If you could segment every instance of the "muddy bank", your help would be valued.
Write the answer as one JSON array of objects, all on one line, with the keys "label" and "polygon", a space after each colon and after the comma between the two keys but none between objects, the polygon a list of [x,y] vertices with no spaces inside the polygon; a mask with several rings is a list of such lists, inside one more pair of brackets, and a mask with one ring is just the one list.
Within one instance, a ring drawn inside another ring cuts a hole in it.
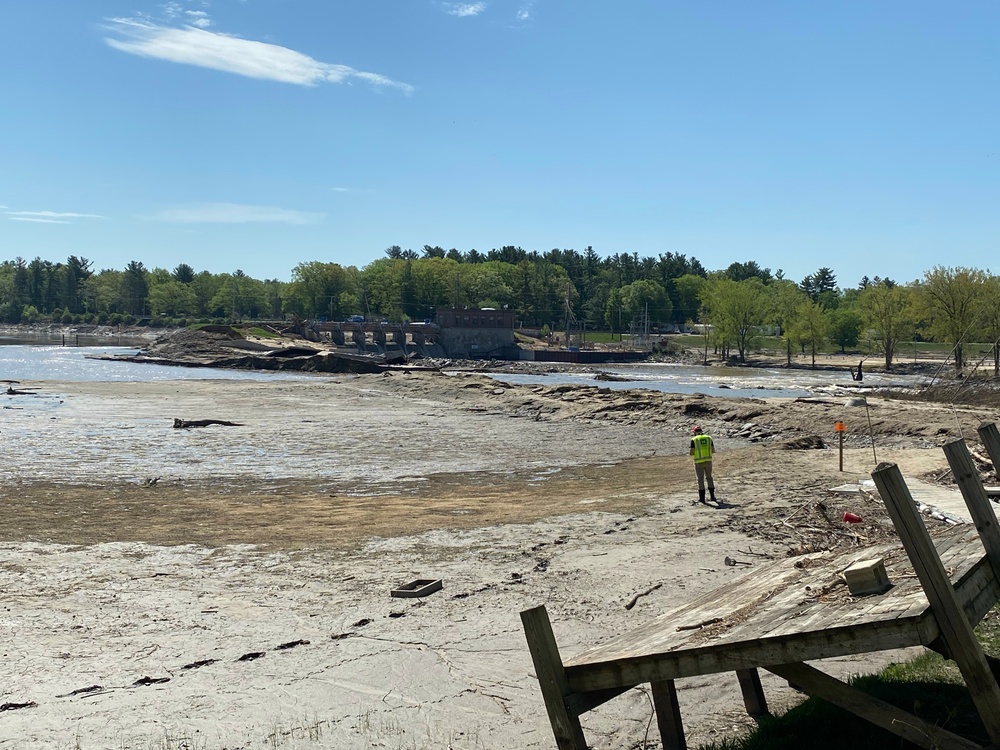
[{"label": "muddy bank", "polygon": [[[552,748],[553,741],[518,619],[518,611],[544,602],[552,616],[559,646],[567,654],[628,629],[749,570],[724,565],[725,556],[751,562],[830,547],[865,545],[892,535],[884,510],[873,497],[832,497],[829,487],[866,478],[874,466],[872,437],[880,460],[896,461],[907,476],[949,482],[941,444],[996,416],[988,410],[869,397],[872,431],[851,420],[843,473],[832,445],[843,399],[728,399],[580,386],[502,384],[480,373],[397,372],[386,375],[334,375],[301,381],[106,383],[25,382],[32,394],[5,399],[0,434],[11,460],[0,465],[0,585],[7,610],[0,619],[9,676],[0,690],[0,702],[25,706],[0,713],[0,744],[44,748],[348,748]],[[749,726],[735,677],[719,676],[677,682],[691,745],[739,733]],[[641,747],[652,712],[647,692],[637,688],[584,718],[594,748]],[[695,421],[716,437],[717,506],[697,505],[687,445]],[[442,579],[444,588],[424,599],[399,600],[389,590],[418,578]],[[836,661],[826,668],[843,677],[906,655],[893,653]],[[765,674],[765,690],[775,711],[802,698],[781,681]],[[173,428],[177,419],[231,421],[189,430]],[[864,518],[857,526],[842,522],[846,510]]]}]

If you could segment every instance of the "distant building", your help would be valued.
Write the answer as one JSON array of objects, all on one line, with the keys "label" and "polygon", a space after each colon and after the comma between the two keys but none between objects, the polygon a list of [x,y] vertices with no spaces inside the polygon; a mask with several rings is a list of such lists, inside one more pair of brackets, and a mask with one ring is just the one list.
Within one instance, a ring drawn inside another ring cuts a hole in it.
[{"label": "distant building", "polygon": [[439,340],[451,357],[514,359],[518,358],[518,350],[514,339],[515,312],[511,309],[477,308],[451,308],[437,310],[436,323],[440,327]]},{"label": "distant building", "polygon": [[442,328],[486,328],[513,329],[515,322],[515,313],[513,309],[477,308],[450,308],[437,310],[436,323]]}]

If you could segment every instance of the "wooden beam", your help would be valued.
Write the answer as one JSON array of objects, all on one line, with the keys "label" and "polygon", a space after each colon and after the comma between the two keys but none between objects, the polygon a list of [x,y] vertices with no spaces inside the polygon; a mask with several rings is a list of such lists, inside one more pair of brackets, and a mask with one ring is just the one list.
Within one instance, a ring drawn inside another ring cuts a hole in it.
[{"label": "wooden beam", "polygon": [[993,744],[1000,746],[1000,689],[987,664],[982,649],[966,616],[909,491],[897,466],[883,462],[872,474],[873,478],[929,602],[947,649],[959,667],[981,719]]},{"label": "wooden beam", "polygon": [[890,704],[869,695],[806,664],[799,663],[765,667],[770,671],[796,685],[808,693],[838,706],[923,748],[946,750],[982,750],[981,746],[977,744],[923,720]]},{"label": "wooden beam", "polygon": [[522,625],[557,746],[561,750],[589,750],[577,715],[568,710],[566,699],[571,693],[567,681],[547,612],[543,605],[520,612]]},{"label": "wooden beam", "polygon": [[994,469],[1000,477],[1000,431],[995,423],[985,423],[979,426],[977,431],[994,466]]},{"label": "wooden beam", "polygon": [[[974,462],[964,440],[960,439],[947,443],[943,448],[952,471],[980,537],[995,575],[1000,576],[1000,526],[995,512],[985,490]],[[995,425],[990,425],[996,431]]]},{"label": "wooden beam", "polygon": [[638,652],[631,658],[567,665],[564,671],[574,692],[585,693],[617,687],[630,687],[655,681],[729,672],[758,667],[764,664],[815,660],[922,645],[939,636],[938,626],[913,617],[900,620],[883,621],[759,639],[751,643],[739,642],[712,644],[659,653]]},{"label": "wooden beam", "polygon": [[570,713],[579,716],[600,706],[618,696],[628,691],[632,687],[620,687],[611,689],[594,691],[584,693],[574,692],[565,697],[566,706]]},{"label": "wooden beam", "polygon": [[686,740],[684,734],[675,684],[673,680],[664,680],[651,683],[653,702],[662,744],[664,750],[686,750]]},{"label": "wooden beam", "polygon": [[747,712],[750,716],[757,717],[764,716],[769,713],[765,696],[757,669],[742,669],[736,671],[744,702]]}]

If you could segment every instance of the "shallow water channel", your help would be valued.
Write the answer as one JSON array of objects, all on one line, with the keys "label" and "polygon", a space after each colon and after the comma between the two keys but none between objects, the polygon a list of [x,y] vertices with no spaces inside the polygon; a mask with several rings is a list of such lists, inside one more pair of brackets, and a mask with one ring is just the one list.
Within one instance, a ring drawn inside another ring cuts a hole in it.
[{"label": "shallow water channel", "polygon": [[692,394],[699,393],[711,396],[769,398],[795,398],[861,388],[908,387],[919,384],[924,378],[915,376],[868,374],[861,385],[853,381],[846,365],[844,370],[789,370],[782,368],[741,368],[661,363],[589,366],[572,373],[526,374],[497,373],[492,376],[498,380],[511,383],[556,385],[560,384],[593,385],[614,390],[646,389],[669,393]]}]

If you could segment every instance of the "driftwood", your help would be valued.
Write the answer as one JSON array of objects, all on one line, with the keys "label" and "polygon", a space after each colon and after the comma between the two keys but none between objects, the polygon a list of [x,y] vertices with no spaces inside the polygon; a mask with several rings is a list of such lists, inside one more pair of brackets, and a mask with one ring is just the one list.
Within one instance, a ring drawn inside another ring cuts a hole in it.
[{"label": "driftwood", "polygon": [[206,419],[200,420],[187,420],[175,418],[173,428],[184,429],[198,427],[204,427],[212,425],[233,426],[242,426],[241,424],[223,420]]},{"label": "driftwood", "polygon": [[30,390],[24,390],[16,389],[8,385],[5,394],[9,396],[18,395],[36,395]]},{"label": "driftwood", "polygon": [[662,587],[663,583],[658,583],[646,590],[634,596],[625,606],[625,610],[631,610],[637,603],[641,597],[648,595]]}]

